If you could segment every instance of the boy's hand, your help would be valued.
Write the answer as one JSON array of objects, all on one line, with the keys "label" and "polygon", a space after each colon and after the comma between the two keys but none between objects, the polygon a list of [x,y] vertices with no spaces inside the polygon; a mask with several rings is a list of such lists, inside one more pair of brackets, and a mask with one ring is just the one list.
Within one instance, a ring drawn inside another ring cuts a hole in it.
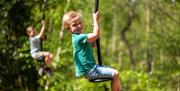
[{"label": "boy's hand", "polygon": [[41,22],[42,26],[39,34],[38,33],[39,38],[44,39],[42,40],[46,39],[45,32],[45,20],[41,20]]},{"label": "boy's hand", "polygon": [[41,24],[44,25],[45,25],[45,20],[41,20]]},{"label": "boy's hand", "polygon": [[99,20],[99,11],[95,12],[97,13],[93,13],[93,18],[94,22],[98,22]]}]

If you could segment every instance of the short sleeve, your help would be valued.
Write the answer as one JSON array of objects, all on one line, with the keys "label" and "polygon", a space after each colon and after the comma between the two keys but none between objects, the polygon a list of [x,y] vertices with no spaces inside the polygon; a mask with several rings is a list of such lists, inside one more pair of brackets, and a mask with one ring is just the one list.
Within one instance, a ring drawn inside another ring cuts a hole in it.
[{"label": "short sleeve", "polygon": [[40,38],[37,34],[35,37],[36,39],[40,39]]},{"label": "short sleeve", "polygon": [[87,34],[80,34],[77,38],[77,42],[80,43],[86,43],[87,41]]}]

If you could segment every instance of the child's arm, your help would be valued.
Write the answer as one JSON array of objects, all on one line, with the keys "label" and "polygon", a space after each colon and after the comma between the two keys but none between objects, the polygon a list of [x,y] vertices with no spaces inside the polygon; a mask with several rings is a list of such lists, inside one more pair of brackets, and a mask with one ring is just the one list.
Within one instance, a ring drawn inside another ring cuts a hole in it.
[{"label": "child's arm", "polygon": [[38,35],[39,38],[42,38],[44,34],[45,30],[45,21],[43,20],[41,21],[42,25],[40,32]]},{"label": "child's arm", "polygon": [[98,38],[100,34],[99,21],[99,12],[97,12],[93,14],[93,20],[94,24],[93,33],[90,33],[86,36],[88,36],[88,42],[93,42]]}]

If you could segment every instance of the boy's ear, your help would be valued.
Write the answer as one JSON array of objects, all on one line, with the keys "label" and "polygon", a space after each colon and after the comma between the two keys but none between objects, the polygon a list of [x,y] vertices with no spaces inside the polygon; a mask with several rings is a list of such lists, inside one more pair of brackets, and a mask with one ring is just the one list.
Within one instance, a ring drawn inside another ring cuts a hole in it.
[{"label": "boy's ear", "polygon": [[68,31],[70,31],[70,28],[67,26],[65,26],[64,29]]},{"label": "boy's ear", "polygon": [[26,33],[28,37],[30,32],[28,31],[26,31],[26,32]]},{"label": "boy's ear", "polygon": [[69,30],[69,27],[67,26],[63,27],[68,30]]},{"label": "boy's ear", "polygon": [[67,31],[71,32],[70,28],[68,28]]}]

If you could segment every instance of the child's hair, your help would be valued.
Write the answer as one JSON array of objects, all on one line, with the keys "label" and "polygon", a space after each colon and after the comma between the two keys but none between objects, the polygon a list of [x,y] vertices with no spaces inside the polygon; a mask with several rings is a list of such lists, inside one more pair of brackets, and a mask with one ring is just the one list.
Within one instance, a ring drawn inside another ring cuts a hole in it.
[{"label": "child's hair", "polygon": [[29,33],[35,28],[33,26],[29,26],[28,28],[27,26],[26,32],[29,37]]},{"label": "child's hair", "polygon": [[82,18],[80,14],[80,13],[74,11],[70,11],[66,13],[65,13],[63,17],[63,25],[65,29],[69,30],[70,24],[71,24],[73,20],[77,20]]}]

